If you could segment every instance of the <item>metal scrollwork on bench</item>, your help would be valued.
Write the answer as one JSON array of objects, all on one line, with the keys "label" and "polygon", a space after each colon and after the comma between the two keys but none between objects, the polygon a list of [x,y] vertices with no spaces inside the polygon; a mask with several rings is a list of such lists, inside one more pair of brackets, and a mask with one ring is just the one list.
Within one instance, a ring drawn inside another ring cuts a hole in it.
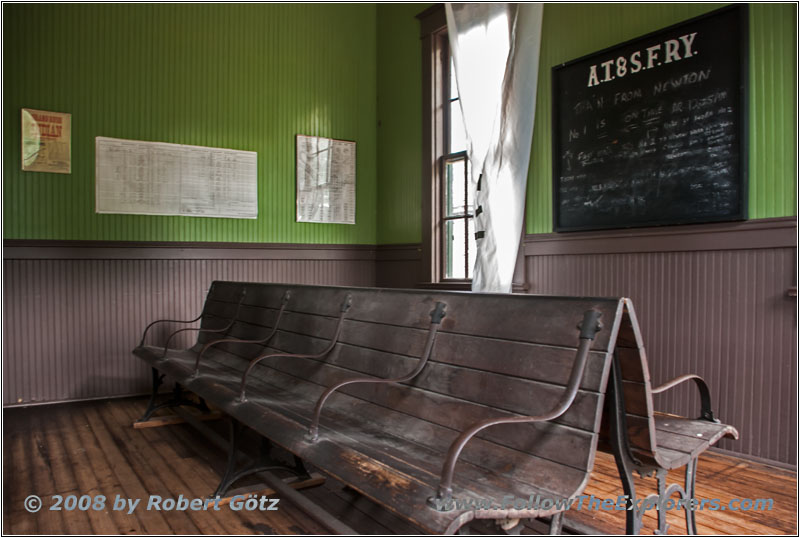
[{"label": "metal scrollwork on bench", "polygon": [[415,369],[409,373],[400,377],[388,379],[383,379],[371,377],[365,377],[353,378],[345,380],[328,388],[320,397],[315,407],[314,414],[307,438],[311,441],[316,441],[318,437],[319,422],[322,409],[325,402],[330,395],[337,390],[347,385],[357,383],[397,383],[407,381],[417,376],[423,369],[431,355],[433,346],[441,321],[445,316],[446,305],[441,302],[437,302],[435,307],[431,314],[431,321],[427,341],[422,355]]},{"label": "metal scrollwork on bench", "polygon": [[219,344],[226,343],[253,344],[266,344],[271,340],[278,330],[280,322],[291,297],[291,290],[287,290],[284,294],[280,308],[271,332],[265,337],[261,339],[251,339],[251,340],[235,338],[225,338],[206,343],[198,354],[195,363],[194,373],[191,377],[196,377],[199,375],[201,359],[208,349]]},{"label": "metal scrollwork on bench", "polygon": [[341,332],[343,321],[347,312],[350,308],[352,304],[352,298],[351,294],[347,294],[340,308],[340,314],[335,332],[328,346],[320,352],[315,354],[300,354],[278,353],[271,353],[262,355],[251,360],[242,377],[239,397],[237,402],[242,403],[246,402],[246,384],[248,376],[256,365],[264,359],[281,357],[286,358],[301,358],[318,359],[326,356],[336,345]]},{"label": "metal scrollwork on bench", "polygon": [[[230,319],[226,326],[216,329],[211,329],[197,328],[193,327],[180,329],[170,334],[164,346],[162,358],[167,356],[169,343],[173,337],[182,332],[193,331],[203,333],[227,333],[236,321],[247,291],[243,288],[240,293],[240,295],[235,313]],[[200,317],[204,316],[202,313]]]},{"label": "metal scrollwork on bench", "polygon": [[[166,319],[158,320],[154,321],[147,325],[144,331],[141,339],[139,345],[140,347],[145,345],[145,341],[147,333],[151,328],[157,324],[162,323],[177,323],[186,324],[193,323],[201,319],[206,313],[206,309],[208,305],[207,301],[204,306],[199,315],[195,318],[191,320],[176,320]],[[208,291],[208,296],[212,296],[214,289],[214,284],[212,284]]]}]

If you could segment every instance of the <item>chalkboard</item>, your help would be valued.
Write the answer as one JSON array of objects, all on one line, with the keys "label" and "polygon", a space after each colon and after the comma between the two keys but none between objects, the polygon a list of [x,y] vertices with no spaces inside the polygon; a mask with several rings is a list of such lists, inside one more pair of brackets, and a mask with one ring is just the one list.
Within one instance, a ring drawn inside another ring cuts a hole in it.
[{"label": "chalkboard", "polygon": [[747,125],[747,6],[736,4],[552,68],[553,96],[554,230],[566,231],[736,220],[746,219]]}]

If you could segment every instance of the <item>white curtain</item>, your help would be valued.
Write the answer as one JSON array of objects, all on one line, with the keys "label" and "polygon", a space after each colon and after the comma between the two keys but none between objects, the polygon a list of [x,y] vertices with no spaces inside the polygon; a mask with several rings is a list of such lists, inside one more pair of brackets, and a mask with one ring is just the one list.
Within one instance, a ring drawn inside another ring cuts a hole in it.
[{"label": "white curtain", "polygon": [[448,32],[467,138],[467,147],[475,205],[475,230],[484,234],[476,239],[477,248],[472,287],[473,291],[510,293],[522,229],[535,109],[543,4],[487,4],[446,4]]}]

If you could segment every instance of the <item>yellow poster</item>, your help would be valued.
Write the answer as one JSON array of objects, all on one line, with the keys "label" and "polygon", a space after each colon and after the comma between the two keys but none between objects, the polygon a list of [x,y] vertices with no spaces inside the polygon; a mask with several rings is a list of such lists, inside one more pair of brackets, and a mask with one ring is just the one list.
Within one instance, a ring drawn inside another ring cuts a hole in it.
[{"label": "yellow poster", "polygon": [[71,114],[65,113],[51,112],[22,108],[22,171],[49,172],[71,174]]}]

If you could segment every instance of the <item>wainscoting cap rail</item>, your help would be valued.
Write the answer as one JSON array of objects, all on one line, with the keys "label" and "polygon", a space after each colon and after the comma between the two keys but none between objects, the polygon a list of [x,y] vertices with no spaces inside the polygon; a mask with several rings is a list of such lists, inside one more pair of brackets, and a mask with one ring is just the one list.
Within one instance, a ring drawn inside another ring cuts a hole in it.
[{"label": "wainscoting cap rail", "polygon": [[738,222],[609,230],[590,232],[569,232],[525,235],[524,250],[526,256],[597,254],[693,251],[742,250],[774,248],[795,248],[797,244],[797,217],[782,217]]},{"label": "wainscoting cap rail", "polygon": [[65,240],[20,240],[6,239],[3,243],[3,259],[135,259],[139,260],[156,259],[180,259],[203,260],[207,259],[248,260],[270,259],[293,260],[356,260],[371,261],[376,259],[376,245],[271,243],[174,242],[85,241]]}]

